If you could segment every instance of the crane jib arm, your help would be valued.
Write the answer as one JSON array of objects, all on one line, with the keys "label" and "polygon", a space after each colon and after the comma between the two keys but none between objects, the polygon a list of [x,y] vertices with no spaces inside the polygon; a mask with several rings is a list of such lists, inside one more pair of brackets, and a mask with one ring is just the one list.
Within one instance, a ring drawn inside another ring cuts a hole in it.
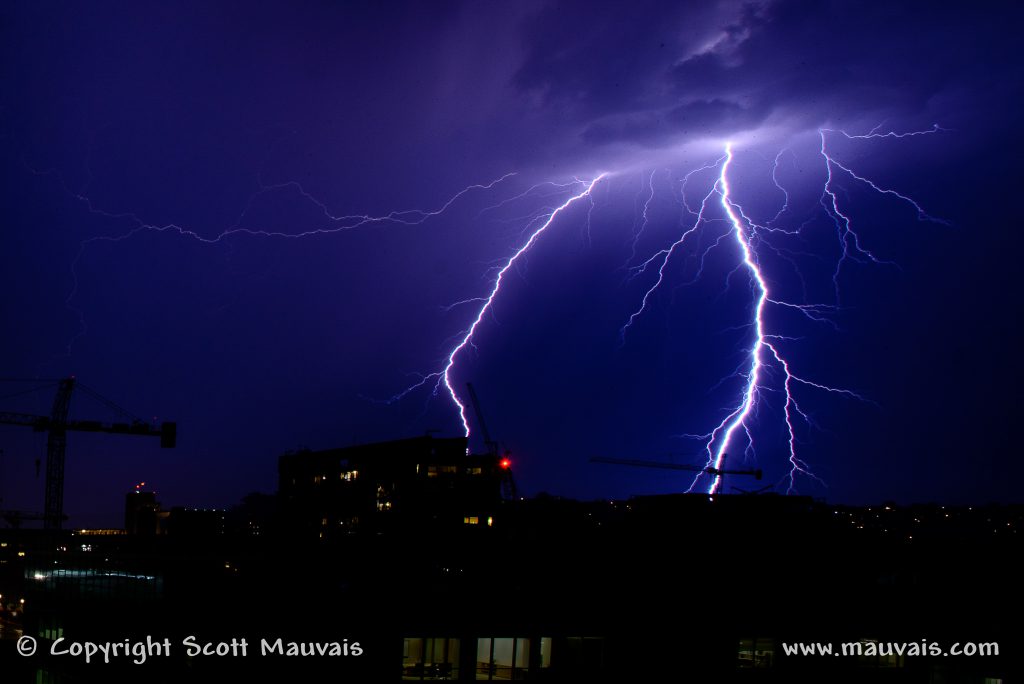
[{"label": "crane jib arm", "polygon": [[[79,420],[70,420],[65,423],[64,429],[68,431],[93,432],[160,437],[160,448],[174,448],[176,444],[176,422],[165,422],[158,425],[152,425],[140,422],[130,423],[113,423],[97,421]],[[52,422],[50,417],[6,412],[0,412],[0,424],[20,425],[33,428],[35,432],[44,432],[50,429]]]},{"label": "crane jib arm", "polygon": [[63,510],[64,477],[67,431],[93,432],[160,437],[161,448],[173,448],[176,444],[176,423],[166,422],[158,426],[148,424],[135,418],[115,405],[90,391],[94,395],[123,415],[130,417],[130,422],[106,422],[68,419],[68,411],[72,394],[76,383],[74,376],[60,380],[50,417],[15,413],[0,413],[0,423],[32,427],[36,432],[48,432],[44,508],[44,529],[59,530],[65,517]]}]

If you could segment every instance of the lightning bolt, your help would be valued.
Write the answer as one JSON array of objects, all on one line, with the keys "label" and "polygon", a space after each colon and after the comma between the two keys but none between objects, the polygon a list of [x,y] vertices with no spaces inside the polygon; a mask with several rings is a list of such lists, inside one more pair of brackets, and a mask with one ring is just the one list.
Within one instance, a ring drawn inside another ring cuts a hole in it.
[{"label": "lightning bolt", "polygon": [[[486,183],[472,184],[458,191],[436,209],[413,209],[392,211],[382,215],[336,215],[321,201],[295,181],[267,185],[260,182],[258,191],[250,197],[234,224],[211,237],[176,223],[160,225],[149,223],[133,212],[113,212],[97,207],[84,191],[72,191],[58,174],[58,180],[67,194],[85,205],[87,213],[113,220],[130,222],[130,228],[115,235],[95,236],[82,240],[71,264],[72,287],[64,303],[79,319],[79,330],[66,346],[66,354],[70,357],[74,344],[88,331],[85,316],[73,303],[79,289],[78,267],[90,245],[103,242],[115,243],[127,240],[141,233],[169,233],[205,244],[215,244],[240,236],[285,239],[301,239],[348,231],[374,224],[394,224],[416,226],[443,214],[469,192],[489,190],[517,174],[513,171]],[[448,354],[443,370],[428,374],[419,374],[420,380],[385,402],[390,403],[402,399],[414,390],[435,379],[434,396],[444,386],[456,407],[466,436],[470,434],[465,405],[454,388],[451,376],[458,358],[467,346],[473,346],[473,337],[485,316],[490,313],[507,274],[531,248],[562,212],[585,197],[590,200],[586,226],[589,233],[590,216],[594,208],[592,193],[594,187],[608,174],[602,174],[589,181],[577,179],[569,183],[543,182],[479,211],[477,217],[536,194],[548,188],[554,189],[539,195],[542,200],[575,187],[584,188],[558,205],[532,213],[522,230],[527,236],[520,248],[498,266],[488,296],[468,298],[448,305],[445,310],[473,303],[480,305],[470,326],[456,337],[458,341]],[[291,190],[315,206],[323,216],[327,226],[290,231],[282,230],[259,230],[245,227],[243,223],[258,198],[266,194]],[[51,175],[57,172],[29,170],[36,175]]]},{"label": "lightning bolt", "polygon": [[[798,453],[798,425],[814,426],[795,394],[810,390],[866,400],[854,391],[809,380],[794,371],[794,362],[784,354],[784,343],[795,338],[772,328],[771,310],[792,310],[817,323],[831,324],[836,305],[807,303],[806,288],[803,302],[787,301],[772,292],[762,259],[765,249],[789,262],[803,282],[792,253],[771,243],[772,236],[797,236],[814,221],[810,218],[794,230],[776,225],[783,216],[792,216],[791,197],[777,176],[786,150],[780,151],[771,162],[771,181],[781,195],[781,206],[769,220],[758,223],[733,195],[731,172],[735,159],[733,144],[726,144],[722,156],[684,174],[679,187],[683,217],[679,237],[638,264],[638,244],[650,220],[649,210],[655,197],[654,170],[642,182],[642,222],[633,231],[628,266],[630,281],[657,273],[619,332],[622,345],[629,331],[650,308],[655,294],[666,285],[675,259],[695,240],[706,245],[699,255],[699,266],[689,284],[701,279],[708,254],[715,249],[735,248],[739,261],[729,274],[745,273],[753,296],[748,326],[754,335],[743,361],[730,378],[742,380],[742,388],[734,404],[724,409],[724,417],[705,434],[683,436],[702,441],[707,457],[705,466],[711,473],[708,494],[719,493],[727,455],[738,450],[748,457],[757,457],[754,437],[765,392],[777,392],[781,397],[781,413],[789,467],[787,491],[794,492],[799,476],[818,479]],[[118,242],[143,232],[171,233],[209,245],[240,236],[297,240],[380,224],[418,226],[444,213],[468,193],[493,189],[514,175],[510,173],[489,182],[466,186],[435,209],[396,210],[382,215],[336,215],[297,182],[259,186],[233,225],[210,238],[178,224],[153,225],[131,212],[113,213],[97,208],[84,193],[72,193],[93,214],[131,223],[129,229],[116,235],[92,237],[82,241],[72,264],[73,287],[66,304],[79,315],[80,330],[67,349],[86,331],[84,315],[72,306],[78,287],[77,267],[89,245],[99,242]],[[446,391],[457,411],[465,436],[471,436],[465,406],[452,379],[467,347],[475,348],[474,338],[486,316],[491,315],[509,273],[568,209],[587,201],[586,228],[588,237],[596,186],[610,175],[603,173],[592,179],[566,183],[542,182],[480,211],[478,217],[528,197],[561,198],[517,221],[525,221],[519,248],[488,271],[490,283],[485,295],[465,298],[445,308],[473,305],[476,312],[469,326],[451,338],[451,347],[437,371],[419,375],[418,381],[391,398],[388,403],[404,398],[418,388],[433,386],[432,397]],[[848,260],[887,264],[865,246],[840,198],[844,182],[851,182],[910,206],[920,221],[949,225],[927,213],[914,198],[870,180],[839,160],[828,145],[833,135],[853,141],[901,139],[945,132],[941,127],[905,133],[880,132],[881,124],[862,136],[825,128],[818,129],[820,154],[826,174],[818,204],[835,231],[840,251],[831,277],[838,303],[840,272]],[[291,191],[320,209],[325,225],[298,230],[256,230],[243,225],[255,201],[263,194]],[[699,178],[703,186],[699,207],[690,204],[688,189]],[[695,477],[689,492],[707,475]]]},{"label": "lightning bolt", "polygon": [[[72,286],[64,305],[74,313],[79,322],[79,329],[66,346],[65,356],[70,357],[75,343],[85,335],[88,329],[84,313],[73,304],[79,289],[78,267],[90,245],[104,242],[115,243],[127,240],[141,233],[170,233],[205,244],[215,244],[240,236],[287,239],[301,239],[353,230],[373,224],[395,224],[414,227],[443,214],[464,196],[474,191],[489,190],[518,174],[512,171],[487,183],[472,184],[460,190],[435,209],[417,209],[397,210],[381,215],[334,215],[328,207],[295,181],[266,185],[260,182],[258,191],[250,197],[234,224],[211,237],[175,223],[157,225],[146,222],[134,212],[112,212],[95,206],[91,198],[82,191],[71,191],[64,182],[63,178],[59,178],[60,184],[71,197],[85,205],[87,213],[109,219],[130,222],[131,228],[116,235],[90,237],[80,242],[78,250],[70,265]],[[263,195],[290,190],[318,208],[327,223],[324,227],[304,229],[292,232],[281,230],[259,230],[247,228],[242,225],[256,200]],[[558,185],[551,183],[535,185],[505,202],[510,202],[527,196],[545,185]],[[54,171],[29,170],[36,175],[52,175]],[[494,208],[489,206],[480,213]]]},{"label": "lightning bolt", "polygon": [[[648,212],[655,193],[654,188],[654,176],[656,171],[652,170],[647,180],[646,186],[648,190],[647,197],[643,203],[641,215],[642,215],[642,221],[638,230],[635,230],[631,244],[631,254],[629,259],[626,263],[627,266],[635,259],[637,250],[637,245],[648,225],[649,219]],[[645,188],[641,184],[641,192]]]},{"label": "lightning bolt", "polygon": [[[766,224],[758,224],[744,211],[731,192],[730,171],[734,158],[732,143],[727,143],[722,157],[686,174],[683,179],[683,203],[695,220],[670,246],[657,252],[634,270],[637,276],[657,264],[657,279],[645,291],[638,306],[619,331],[623,344],[627,332],[648,309],[652,296],[666,281],[666,268],[674,253],[705,225],[718,219],[708,217],[709,203],[716,196],[729,228],[701,253],[700,268],[691,283],[701,276],[705,257],[731,234],[740,258],[738,268],[747,272],[754,296],[750,321],[754,339],[748,351],[747,359],[732,376],[744,380],[737,403],[726,410],[724,418],[707,433],[679,435],[703,442],[707,457],[705,467],[711,474],[707,494],[714,495],[720,491],[727,454],[739,448],[747,456],[755,456],[753,428],[764,391],[779,391],[782,396],[782,418],[786,435],[786,456],[789,463],[788,492],[795,492],[797,476],[802,475],[821,482],[797,453],[797,422],[813,425],[807,413],[801,407],[795,395],[796,386],[868,401],[856,392],[812,381],[793,372],[790,360],[783,354],[780,343],[793,338],[769,330],[766,314],[773,307],[795,310],[813,321],[834,324],[827,316],[836,308],[828,305],[794,303],[773,296],[759,257],[759,248],[766,248],[796,264],[766,239],[770,233],[798,234],[809,222],[794,231],[778,228],[773,225],[789,207],[790,195],[777,179],[777,169],[785,149],[777,154],[772,164],[771,181],[783,194],[782,208]],[[819,203],[835,227],[841,251],[832,277],[838,299],[839,273],[846,259],[865,258],[875,263],[885,263],[864,247],[849,215],[841,208],[836,186],[836,175],[842,173],[878,193],[897,198],[916,210],[918,220],[949,225],[944,221],[927,214],[918,202],[906,195],[881,186],[839,162],[827,147],[827,133],[838,134],[852,140],[894,138],[928,135],[946,130],[936,125],[930,130],[905,133],[878,133],[878,126],[866,135],[853,135],[829,129],[819,129],[821,155],[827,172]],[[696,210],[686,203],[685,187],[696,173],[716,168],[720,172]],[[700,473],[687,490],[692,491],[706,474]]]},{"label": "lightning bolt", "polygon": [[654,264],[658,264],[658,276],[653,285],[647,289],[642,298],[640,307],[632,313],[620,330],[620,343],[625,344],[626,332],[645,311],[652,296],[660,287],[666,278],[666,268],[677,249],[681,249],[689,236],[697,232],[705,221],[705,212],[709,200],[715,192],[715,187],[704,196],[699,210],[695,212],[686,202],[685,195],[686,186],[692,176],[698,172],[711,169],[716,167],[725,161],[724,157],[711,164],[706,165],[692,171],[685,176],[682,182],[683,202],[685,207],[690,214],[695,216],[694,223],[673,243],[667,248],[660,250],[638,266],[633,269],[633,278],[643,273]]},{"label": "lightning bolt", "polygon": [[[755,338],[750,354],[750,365],[745,374],[746,382],[741,401],[710,433],[706,446],[709,457],[707,466],[721,472],[729,448],[737,431],[742,428],[747,440],[747,449],[753,449],[753,442],[748,421],[763,389],[762,378],[772,360],[783,375],[784,421],[788,436],[788,457],[791,467],[789,476],[791,492],[795,484],[794,480],[797,472],[814,477],[804,462],[797,458],[794,413],[808,420],[793,396],[792,383],[796,382],[823,390],[861,398],[853,392],[808,381],[793,374],[787,361],[773,342],[785,338],[767,333],[764,316],[767,304],[792,307],[803,310],[803,306],[772,299],[756,253],[752,245],[752,239],[756,234],[750,221],[731,197],[728,173],[733,157],[732,144],[726,144],[725,158],[715,190],[720,197],[722,207],[732,227],[732,233],[742,256],[742,262],[755,286],[756,298],[752,320]],[[723,477],[720,473],[713,476],[708,492],[713,495],[719,491]]]},{"label": "lightning bolt", "polygon": [[826,177],[820,202],[828,216],[832,219],[840,243],[841,255],[836,264],[833,279],[836,300],[839,301],[839,278],[842,267],[847,260],[859,261],[865,258],[876,264],[889,264],[893,263],[878,259],[873,253],[861,245],[860,235],[853,230],[850,218],[840,209],[835,184],[835,177],[838,170],[880,194],[896,197],[914,208],[919,221],[926,221],[948,226],[948,222],[931,216],[913,199],[894,190],[881,187],[874,182],[858,174],[850,168],[837,161],[827,148],[827,134],[837,134],[851,140],[895,138],[903,138],[935,134],[947,130],[935,124],[931,129],[904,133],[877,133],[880,124],[867,134],[854,135],[841,131],[825,128],[819,129],[820,145],[820,153],[825,162]]},{"label": "lightning bolt", "polygon": [[500,291],[506,275],[533,246],[560,214],[574,204],[585,198],[590,198],[595,186],[609,174],[603,173],[588,182],[576,181],[586,187],[546,214],[538,227],[533,230],[523,244],[504,263],[493,280],[489,294],[485,297],[466,300],[460,303],[475,301],[483,302],[474,319],[447,357],[447,361],[442,370],[422,376],[421,380],[394,397],[392,401],[402,398],[414,390],[423,386],[431,380],[435,380],[433,395],[437,395],[443,385],[457,408],[465,436],[469,437],[471,432],[466,413],[466,407],[456,391],[452,382],[452,372],[461,353],[469,346],[473,346],[473,338],[484,317],[492,310],[493,304]]}]

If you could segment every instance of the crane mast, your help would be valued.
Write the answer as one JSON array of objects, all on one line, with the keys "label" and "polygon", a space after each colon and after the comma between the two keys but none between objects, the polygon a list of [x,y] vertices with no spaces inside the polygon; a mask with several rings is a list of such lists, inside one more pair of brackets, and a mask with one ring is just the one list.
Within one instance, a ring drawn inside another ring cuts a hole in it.
[{"label": "crane mast", "polygon": [[[492,439],[485,422],[478,398],[472,383],[467,382],[467,388],[475,414],[489,454],[497,458],[499,451],[499,444]],[[498,461],[499,467],[503,472],[502,477],[502,493],[506,500],[514,500],[519,497],[511,469],[511,461],[508,457],[510,453],[506,451],[505,455]]]},{"label": "crane mast", "polygon": [[484,443],[488,450],[493,455],[497,455],[499,450],[498,444],[492,438],[485,422],[478,398],[472,383],[468,382],[466,384],[473,408],[484,439]]},{"label": "crane mast", "polygon": [[51,412],[51,422],[49,427],[47,443],[46,472],[44,507],[44,529],[60,529],[63,518],[63,498],[67,434],[67,420],[71,396],[75,382],[74,378],[67,378],[60,381]]},{"label": "crane mast", "polygon": [[[74,376],[57,381],[57,391],[49,417],[18,413],[0,412],[0,424],[20,425],[33,428],[37,432],[48,432],[43,522],[45,530],[59,530],[64,519],[63,506],[67,431],[97,432],[159,437],[161,448],[173,448],[176,444],[176,422],[165,422],[157,426],[148,424],[83,386],[85,390],[119,413],[129,418],[130,422],[108,422],[83,420],[68,420],[71,397],[76,385]],[[35,516],[19,513],[20,519],[29,519]]]}]

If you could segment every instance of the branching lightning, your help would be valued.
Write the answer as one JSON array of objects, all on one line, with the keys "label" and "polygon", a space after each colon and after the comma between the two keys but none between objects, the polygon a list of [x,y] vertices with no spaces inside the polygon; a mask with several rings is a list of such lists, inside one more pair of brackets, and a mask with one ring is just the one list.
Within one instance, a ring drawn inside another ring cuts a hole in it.
[{"label": "branching lightning", "polygon": [[[695,283],[704,274],[706,257],[714,250],[734,249],[738,260],[728,277],[745,272],[753,296],[748,326],[753,337],[737,370],[726,378],[742,381],[736,400],[723,410],[724,417],[706,433],[682,435],[703,442],[708,472],[693,479],[690,492],[707,476],[709,495],[720,492],[727,454],[739,453],[756,458],[755,439],[765,393],[778,393],[788,464],[788,491],[795,491],[799,475],[818,480],[798,453],[798,427],[814,425],[795,394],[808,390],[864,399],[855,392],[810,380],[794,372],[794,362],[784,354],[784,343],[796,339],[778,330],[774,311],[793,311],[816,323],[833,325],[837,304],[809,303],[796,256],[806,256],[773,243],[772,238],[796,238],[815,221],[813,216],[794,229],[779,224],[795,215],[790,193],[779,179],[779,166],[788,153],[796,162],[793,150],[783,149],[771,161],[770,179],[782,202],[772,216],[759,223],[732,193],[735,155],[732,144],[726,144],[722,156],[687,172],[677,181],[683,219],[677,239],[640,262],[639,243],[651,221],[650,210],[655,197],[655,171],[645,172],[635,207],[641,207],[639,227],[634,223],[626,265],[630,282],[650,278],[637,305],[618,332],[623,345],[630,331],[652,307],[656,294],[669,283],[676,258],[698,256],[697,272],[683,284]],[[336,215],[296,182],[260,186],[232,226],[211,237],[176,224],[153,225],[133,213],[113,213],[96,208],[84,193],[69,193],[87,206],[88,212],[131,225],[118,235],[92,237],[82,241],[72,264],[73,286],[66,303],[79,316],[80,330],[67,349],[86,331],[84,315],[72,305],[78,290],[77,266],[91,243],[124,241],[142,232],[171,233],[209,245],[239,236],[299,239],[351,230],[373,224],[420,225],[443,214],[470,192],[492,190],[514,175],[510,173],[487,183],[466,186],[435,209],[396,210],[382,215]],[[585,232],[589,240],[595,186],[610,175],[601,174],[591,180],[565,183],[542,182],[479,211],[478,218],[528,197],[548,205],[512,220],[523,224],[519,248],[491,267],[486,295],[470,296],[448,305],[444,311],[471,305],[476,312],[468,326],[453,337],[438,370],[418,376],[418,381],[395,395],[387,403],[395,402],[422,388],[432,389],[431,397],[440,395],[443,386],[453,404],[467,438],[471,432],[465,405],[455,387],[456,367],[468,347],[475,348],[475,337],[485,317],[494,315],[494,305],[510,270],[517,267],[549,228],[572,206],[587,201]],[[916,200],[891,188],[883,187],[835,158],[827,143],[832,135],[853,141],[903,138],[933,134],[946,130],[939,127],[906,133],[880,132],[881,124],[862,136],[823,127],[818,132],[825,175],[818,204],[835,232],[839,250],[831,277],[838,304],[841,269],[848,260],[888,264],[865,247],[841,198],[843,179],[911,206],[920,221],[947,223],[928,214]],[[242,225],[257,198],[268,193],[291,191],[317,207],[326,225],[293,231],[252,229]],[[804,289],[802,301],[789,301],[774,293],[764,259],[768,253],[790,264]],[[701,185],[699,206],[691,205],[687,190],[696,182]]]},{"label": "branching lightning", "polygon": [[477,298],[464,301],[482,301],[482,305],[473,321],[465,331],[457,345],[452,349],[447,358],[447,362],[442,370],[423,376],[421,381],[411,386],[392,399],[400,399],[413,390],[423,386],[431,380],[435,380],[434,391],[435,396],[443,384],[457,408],[465,435],[469,437],[471,432],[466,413],[466,406],[460,399],[452,382],[452,373],[459,355],[469,346],[474,346],[473,338],[485,315],[492,311],[493,304],[500,291],[504,279],[509,270],[530,250],[540,237],[563,211],[583,198],[590,198],[593,188],[608,174],[601,174],[589,182],[577,181],[585,186],[584,190],[574,195],[546,214],[539,227],[535,228],[523,244],[501,267],[493,281],[489,294],[484,298]]},{"label": "branching lightning", "polygon": [[[645,290],[639,305],[619,331],[624,343],[627,332],[649,308],[652,296],[661,288],[666,278],[666,268],[675,251],[704,226],[717,220],[708,217],[709,202],[715,195],[731,231],[721,235],[702,253],[696,278],[700,277],[707,254],[720,246],[728,233],[733,236],[740,258],[738,267],[747,271],[754,296],[750,325],[754,337],[745,363],[731,376],[742,379],[743,388],[736,404],[726,410],[726,416],[706,434],[685,434],[681,436],[702,441],[707,454],[705,467],[710,474],[701,473],[692,482],[689,491],[693,490],[704,476],[709,478],[708,494],[720,492],[727,453],[741,446],[744,455],[753,456],[755,451],[753,428],[764,391],[780,391],[782,396],[782,416],[786,438],[786,453],[789,464],[787,492],[795,491],[797,475],[803,475],[821,482],[797,453],[797,420],[812,425],[808,415],[800,406],[794,393],[796,385],[824,392],[866,400],[853,391],[812,381],[793,373],[790,362],[780,349],[780,342],[793,338],[769,331],[766,316],[769,308],[778,307],[797,311],[812,321],[834,324],[828,316],[834,309],[832,305],[789,302],[772,296],[762,267],[759,249],[767,249],[793,263],[791,259],[768,241],[767,236],[774,231],[797,235],[809,222],[792,231],[774,227],[775,223],[789,207],[789,194],[775,175],[784,150],[776,156],[772,165],[771,181],[783,194],[783,204],[772,219],[763,224],[755,223],[731,194],[729,171],[734,159],[732,144],[726,144],[724,155],[715,161],[690,172],[683,179],[683,202],[695,220],[669,247],[659,251],[634,270],[638,276],[653,264],[658,264],[657,279]],[[879,194],[895,197],[913,207],[919,220],[948,224],[927,214],[915,200],[894,190],[882,187],[837,161],[827,148],[827,134],[834,133],[852,140],[907,137],[931,134],[945,130],[936,125],[930,130],[905,133],[878,133],[878,126],[866,135],[853,135],[829,129],[820,129],[820,153],[824,160],[826,173],[820,203],[835,227],[841,251],[832,277],[838,301],[840,270],[847,259],[865,258],[876,263],[884,263],[862,245],[860,237],[854,230],[850,216],[842,210],[835,185],[835,174],[840,171]],[[695,173],[712,168],[720,169],[717,178],[703,197],[698,211],[686,204],[685,187]]]},{"label": "branching lightning", "polygon": [[859,135],[851,135],[845,132],[831,129],[819,129],[820,153],[825,162],[827,176],[821,197],[821,204],[834,223],[841,249],[841,256],[837,261],[833,277],[836,299],[839,300],[839,279],[841,268],[847,260],[859,260],[865,258],[875,263],[891,263],[880,260],[873,253],[862,246],[859,234],[853,230],[850,218],[840,208],[837,194],[834,185],[834,176],[837,169],[870,188],[877,193],[896,197],[916,209],[918,220],[950,225],[945,221],[929,216],[915,200],[894,190],[883,188],[872,181],[859,175],[848,167],[837,161],[827,148],[827,133],[837,134],[852,140],[863,139],[902,138],[933,134],[947,130],[935,124],[931,129],[899,134],[894,132],[878,133],[877,127],[867,134]]},{"label": "branching lightning", "polygon": [[[432,218],[442,215],[460,199],[472,191],[489,190],[516,175],[513,171],[487,183],[469,185],[453,195],[438,208],[429,210],[421,209],[397,210],[380,216],[362,215],[334,215],[325,204],[310,193],[298,182],[292,181],[269,185],[260,184],[260,190],[250,197],[239,217],[232,226],[211,237],[204,236],[196,231],[174,223],[158,225],[148,223],[133,212],[110,212],[96,207],[90,197],[81,192],[71,192],[60,178],[62,186],[75,199],[85,205],[88,213],[110,219],[127,221],[132,225],[127,231],[111,236],[96,236],[83,240],[71,264],[72,288],[65,300],[65,306],[75,314],[79,322],[79,329],[66,346],[66,356],[70,356],[75,343],[88,331],[85,316],[73,303],[79,289],[78,266],[89,245],[102,242],[121,242],[143,232],[171,233],[206,244],[216,244],[235,237],[244,236],[264,238],[299,239],[348,231],[375,224],[398,224],[408,226],[420,225]],[[243,227],[242,224],[257,198],[271,192],[278,192],[291,189],[319,209],[328,225],[324,227],[303,229],[295,232],[259,230]],[[505,202],[526,196],[542,186],[555,184],[537,184]],[[52,172],[33,172],[40,175]]]}]

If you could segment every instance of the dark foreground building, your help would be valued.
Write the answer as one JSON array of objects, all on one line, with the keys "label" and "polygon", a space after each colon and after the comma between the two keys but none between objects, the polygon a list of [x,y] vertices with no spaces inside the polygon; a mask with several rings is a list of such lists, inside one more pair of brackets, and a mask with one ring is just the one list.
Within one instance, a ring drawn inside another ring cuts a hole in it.
[{"label": "dark foreground building", "polygon": [[299,451],[282,456],[279,463],[279,495],[287,526],[291,532],[310,538],[328,540],[358,532],[399,532],[430,528],[434,533],[461,528],[465,525],[493,527],[505,491],[510,489],[511,477],[509,460],[496,454],[469,455],[466,438],[441,438],[423,437],[320,451]]},{"label": "dark foreground building", "polygon": [[[833,507],[802,497],[677,495],[586,503],[545,496],[523,501],[502,496],[501,460],[466,456],[464,441],[421,439],[282,457],[279,513],[255,534],[249,521],[230,521],[219,534],[143,535],[71,533],[55,536],[25,530],[0,533],[0,592],[6,611],[0,619],[0,682],[220,682],[241,677],[275,681],[814,682],[892,682],[924,684],[1000,684],[1021,681],[1024,639],[1019,564],[1024,513],[1018,508]],[[75,641],[140,643],[150,637],[171,642],[171,651],[137,664],[121,656],[107,663],[48,653],[54,644]],[[970,644],[988,655],[915,655],[905,649],[909,643],[947,651]],[[16,654],[18,630],[37,639],[40,652],[29,658]],[[803,654],[830,646],[839,653],[845,644],[860,644],[860,654]]]}]

